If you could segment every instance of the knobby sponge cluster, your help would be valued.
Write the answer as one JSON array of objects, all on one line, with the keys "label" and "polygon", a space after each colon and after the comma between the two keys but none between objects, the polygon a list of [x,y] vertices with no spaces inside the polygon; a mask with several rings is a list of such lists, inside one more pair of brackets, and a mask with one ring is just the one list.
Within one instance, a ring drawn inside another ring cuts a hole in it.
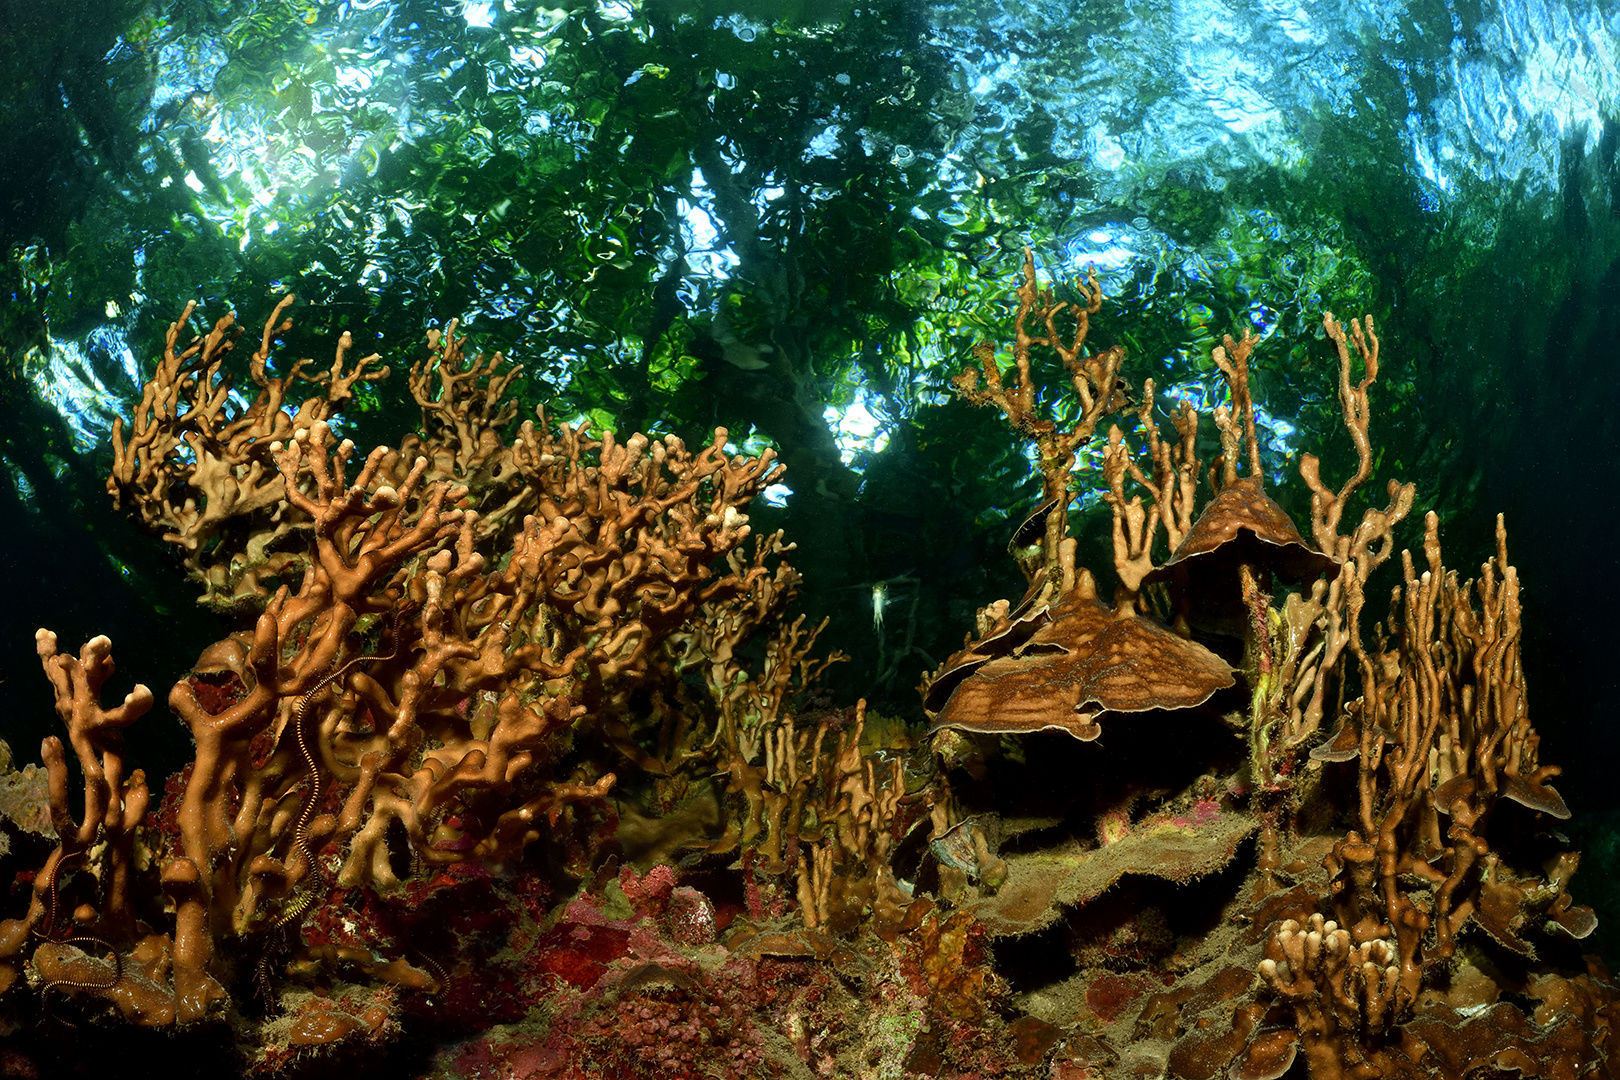
[{"label": "knobby sponge cluster", "polygon": [[[1030,586],[1022,599],[985,607],[975,636],[924,681],[923,693],[944,770],[932,811],[948,829],[935,844],[945,891],[1005,940],[1062,927],[1077,967],[1063,991],[1084,997],[1077,1019],[1107,1045],[1071,1059],[1078,1075],[1280,1077],[1298,1057],[1314,1078],[1468,1075],[1482,1069],[1552,1077],[1610,1068],[1616,1001],[1599,959],[1578,953],[1597,921],[1567,890],[1579,859],[1548,826],[1571,815],[1540,758],[1520,656],[1521,590],[1499,518],[1494,553],[1471,582],[1443,564],[1437,515],[1425,515],[1417,557],[1396,539],[1416,500],[1416,485],[1389,480],[1382,504],[1360,497],[1374,470],[1370,393],[1379,375],[1380,343],[1371,318],[1320,324],[1337,358],[1337,397],[1356,468],[1335,488],[1312,453],[1298,467],[1309,498],[1309,540],[1267,491],[1249,366],[1258,339],[1226,337],[1210,356],[1227,390],[1208,430],[1190,401],[1159,407],[1153,382],[1127,383],[1120,348],[1086,349],[1101,293],[1093,277],[1067,301],[1039,283],[1027,252],[1010,361],[985,344],[954,384],[968,402],[995,407],[1031,442],[1043,476],[1044,501],[1013,539]],[[1079,460],[1093,462],[1112,525],[1111,603],[1068,534]],[[1037,385],[1038,351],[1051,352],[1073,391],[1055,398]],[[1192,903],[1220,916],[1224,928],[1176,936]],[[1375,587],[1388,589],[1388,616],[1378,623],[1369,608]],[[1060,782],[1037,763],[1058,753],[1071,766]],[[1059,782],[1046,802],[1007,793]],[[1078,739],[1083,751],[1065,751],[1051,732]],[[1512,994],[1542,1003],[1526,1011],[1507,1001]]]},{"label": "knobby sponge cluster", "polygon": [[[187,308],[128,426],[115,429],[112,497],[175,546],[204,603],[240,623],[170,689],[167,706],[192,732],[194,760],[159,791],[126,764],[125,736],[157,703],[145,685],[107,705],[113,643],[98,636],[73,653],[42,629],[36,646],[66,733],[42,744],[43,773],[0,774],[7,834],[50,837],[18,879],[27,909],[0,924],[0,1009],[24,997],[78,1018],[166,1027],[226,1020],[256,1075],[294,1075],[318,1053],[366,1055],[414,1021],[467,1037],[439,1055],[445,1075],[974,1076],[1231,1080],[1613,1075],[1620,1006],[1603,961],[1581,952],[1597,920],[1569,891],[1579,860],[1553,826],[1570,816],[1531,722],[1522,656],[1521,586],[1499,521],[1494,550],[1471,581],[1444,565],[1437,516],[1416,514],[1417,485],[1391,480],[1369,500],[1380,345],[1372,320],[1321,320],[1353,466],[1337,486],[1303,453],[1298,528],[1264,463],[1251,365],[1259,339],[1226,337],[1210,354],[1223,391],[1212,416],[1127,380],[1124,348],[1089,342],[1104,299],[1094,276],[1061,300],[1025,256],[1010,350],[983,343],[953,385],[968,402],[997,408],[1031,448],[1043,495],[1011,541],[1028,589],[980,609],[974,633],[921,683],[928,734],[865,707],[814,708],[802,691],[842,655],[818,653],[819,627],[787,614],[800,583],[782,534],[754,535],[747,507],[781,472],[771,453],[735,454],[721,428],[703,446],[518,417],[515,366],[466,352],[454,325],[431,334],[404,381],[422,416],[417,432],[363,456],[338,431],[358,388],[388,373],[341,338],[329,367],[276,359],[289,299],[276,308],[245,365],[248,396],[229,381],[240,333],[228,317],[185,345]],[[1086,487],[1108,511],[1107,559],[1086,567],[1070,510]]]},{"label": "knobby sponge cluster", "polygon": [[[179,548],[208,605],[243,616],[244,629],[208,648],[167,697],[197,748],[159,812],[142,772],[123,768],[124,733],[156,700],[143,684],[114,709],[100,703],[113,667],[111,642],[98,636],[72,655],[43,629],[37,647],[67,733],[42,745],[57,847],[34,875],[28,913],[0,924],[0,990],[17,982],[26,961],[36,987],[111,1001],[130,1021],[159,1026],[215,1016],[247,988],[273,1001],[288,949],[308,959],[300,931],[343,888],[393,893],[438,867],[513,867],[545,832],[566,830],[575,806],[599,813],[618,779],[601,754],[570,753],[577,731],[623,747],[628,766],[671,772],[636,748],[629,717],[633,696],[677,694],[681,670],[702,666],[729,697],[723,725],[732,771],[762,774],[747,790],[771,789],[761,749],[804,665],[816,632],[793,623],[769,652],[775,664],[749,680],[733,657],[741,640],[777,614],[796,586],[779,535],[749,544],[748,502],[781,474],[771,451],[752,456],[728,452],[725,429],[695,451],[675,437],[618,439],[536,416],[504,439],[517,413],[506,392],[519,373],[499,358],[465,357],[455,327],[432,333],[408,380],[424,422],[399,448],[379,447],[363,457],[330,426],[359,383],[385,377],[374,356],[352,361],[347,333],[324,373],[299,360],[274,375],[271,361],[289,297],[274,311],[246,368],[258,395],[245,406],[225,372],[239,335],[229,316],[182,349],[187,314],[170,328],[164,355],[128,430],[115,429],[112,496]],[[441,978],[422,960],[327,945],[324,957],[401,988],[430,988]],[[677,767],[711,736],[689,729],[663,748]],[[873,812],[867,795],[843,824],[863,831],[857,853],[865,865]],[[83,814],[75,821],[69,809],[68,747],[83,773]],[[831,804],[888,781],[865,775],[826,796]],[[304,385],[316,392],[294,408],[289,397]],[[801,801],[814,792],[810,776],[794,790]],[[743,710],[739,688],[764,699]]]}]

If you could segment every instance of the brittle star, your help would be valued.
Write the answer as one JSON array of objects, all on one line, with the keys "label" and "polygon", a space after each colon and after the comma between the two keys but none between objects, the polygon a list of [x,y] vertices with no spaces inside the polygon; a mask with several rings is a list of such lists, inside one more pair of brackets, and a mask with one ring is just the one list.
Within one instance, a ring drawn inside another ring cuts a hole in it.
[{"label": "brittle star", "polygon": [[[386,654],[360,654],[339,666],[335,656],[328,670],[299,700],[291,720],[294,736],[310,777],[309,792],[295,829],[294,848],[303,858],[305,867],[314,869],[314,858],[308,840],[308,831],[322,796],[321,773],[305,732],[306,716],[313,700],[362,662],[393,660],[401,650],[399,628],[408,609],[402,607],[396,612],[389,629],[393,648]],[[290,903],[267,930],[284,943],[286,927],[297,923],[314,903],[315,891],[307,890]],[[255,972],[257,993],[270,1005],[268,965],[276,950],[272,945],[261,957]]]},{"label": "brittle star", "polygon": [[[33,932],[49,943],[65,945],[94,944],[101,946],[112,954],[114,970],[111,980],[106,983],[71,979],[57,979],[46,982],[39,993],[42,1006],[50,991],[57,988],[72,989],[107,990],[117,985],[123,978],[122,959],[117,950],[110,942],[93,935],[76,935],[55,942],[51,937],[59,905],[58,888],[62,866],[73,859],[87,856],[90,849],[86,847],[60,856],[48,871],[49,879],[46,888],[45,918],[41,926],[36,926]],[[99,840],[102,829],[98,826],[97,836]],[[70,1021],[62,1019],[63,1023],[74,1026]]]}]

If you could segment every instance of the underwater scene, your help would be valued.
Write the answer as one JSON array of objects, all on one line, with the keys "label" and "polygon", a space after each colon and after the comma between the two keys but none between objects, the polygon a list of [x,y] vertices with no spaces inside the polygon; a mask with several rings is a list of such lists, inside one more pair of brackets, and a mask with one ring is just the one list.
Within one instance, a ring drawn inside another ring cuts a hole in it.
[{"label": "underwater scene", "polygon": [[1620,1076],[1620,336],[1620,6],[1610,0],[559,0],[0,0],[0,522],[0,1080],[124,1076],[374,1080],[909,1080],[1596,1080]]}]

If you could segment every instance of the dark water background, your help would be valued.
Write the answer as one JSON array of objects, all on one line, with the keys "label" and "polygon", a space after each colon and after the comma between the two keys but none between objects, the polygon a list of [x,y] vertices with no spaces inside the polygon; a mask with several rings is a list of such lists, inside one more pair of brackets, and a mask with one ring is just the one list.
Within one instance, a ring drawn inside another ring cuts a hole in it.
[{"label": "dark water background", "polygon": [[[916,677],[959,643],[977,606],[1022,588],[1002,546],[1034,499],[1027,457],[994,416],[953,403],[945,385],[976,340],[1009,336],[1004,302],[1025,243],[1060,278],[1096,268],[1109,295],[1095,340],[1128,346],[1130,377],[1213,404],[1209,346],[1247,323],[1263,336],[1255,387],[1278,497],[1304,520],[1297,453],[1319,452],[1334,479],[1347,465],[1319,312],[1374,313],[1384,339],[1384,375],[1374,394],[1375,492],[1392,476],[1418,482],[1420,507],[1442,513],[1448,564],[1467,570],[1486,556],[1500,511],[1525,588],[1525,661],[1544,762],[1557,763],[1588,861],[1574,891],[1620,926],[1620,784],[1620,427],[1614,402],[1620,320],[1620,5],[1533,0],[1331,4],[761,0],[709,3],[134,2],[0,3],[0,237],[9,256],[0,280],[0,581],[0,731],[25,762],[55,723],[31,639],[45,625],[73,647],[96,632],[111,635],[123,678],[164,690],[227,625],[196,609],[171,553],[114,512],[103,490],[110,418],[127,410],[186,299],[255,327],[281,289],[304,297],[287,354],[323,356],[344,327],[400,365],[425,327],[462,315],[479,343],[528,364],[527,400],[608,426],[701,433],[724,422],[740,447],[779,446],[791,472],[758,522],[788,528],[807,582],[800,608],[833,620],[825,642],[854,656],[829,679],[835,697],[917,716]],[[188,738],[159,708],[131,739],[135,763],[166,774],[188,757]],[[393,391],[351,418],[356,441],[393,441],[415,421]],[[1094,499],[1075,512],[1085,560],[1106,565],[1106,533]],[[871,617],[877,584],[889,599],[881,627]]]}]

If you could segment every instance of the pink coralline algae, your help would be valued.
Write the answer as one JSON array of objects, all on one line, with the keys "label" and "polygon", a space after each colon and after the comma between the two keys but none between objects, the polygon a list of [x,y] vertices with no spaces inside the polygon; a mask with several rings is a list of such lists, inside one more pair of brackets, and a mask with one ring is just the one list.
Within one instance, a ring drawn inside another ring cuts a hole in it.
[{"label": "pink coralline algae", "polygon": [[[526,1080],[585,1080],[602,1076],[754,1078],[814,1075],[833,1079],[856,1075],[874,1062],[884,1067],[880,1075],[1035,1077],[1042,1073],[1020,1057],[1045,1044],[1044,1027],[1009,1032],[998,1016],[981,1008],[1004,991],[984,967],[989,959],[971,925],[958,919],[945,931],[927,930],[919,940],[939,941],[939,947],[918,952],[912,939],[846,942],[787,923],[779,930],[738,922],[722,939],[714,929],[714,901],[666,869],[641,875],[627,868],[598,888],[588,888],[558,908],[533,936],[515,932],[485,966],[507,972],[515,981],[496,996],[529,1002],[528,1011],[443,1050],[435,1058],[435,1075],[453,1078],[511,1077]],[[439,1001],[455,1001],[490,983],[477,970],[457,964]],[[918,901],[920,922],[938,926],[927,901]]]}]

